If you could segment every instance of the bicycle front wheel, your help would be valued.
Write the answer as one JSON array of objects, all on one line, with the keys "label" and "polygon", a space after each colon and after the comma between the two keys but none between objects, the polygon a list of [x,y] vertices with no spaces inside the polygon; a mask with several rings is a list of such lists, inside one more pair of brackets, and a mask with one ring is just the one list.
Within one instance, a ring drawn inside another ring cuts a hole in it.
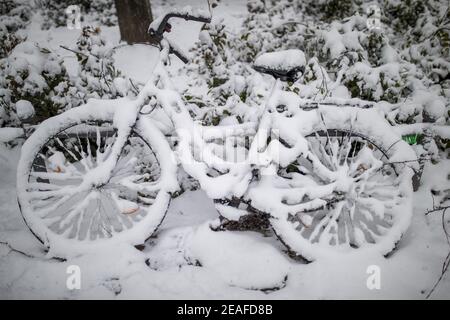
[{"label": "bicycle front wheel", "polygon": [[176,167],[174,162],[165,158],[172,153],[164,137],[149,120],[139,120],[128,137],[109,180],[105,183],[89,187],[82,183],[88,176],[92,181],[92,176],[108,157],[117,138],[117,130],[113,127],[114,107],[99,107],[91,108],[84,106],[72,110],[43,122],[39,128],[24,144],[18,168],[17,184],[19,205],[25,222],[38,239],[46,245],[54,256],[64,257],[85,252],[107,246],[125,242],[135,245],[143,243],[147,237],[153,233],[163,220],[170,201],[170,192],[174,185]]}]

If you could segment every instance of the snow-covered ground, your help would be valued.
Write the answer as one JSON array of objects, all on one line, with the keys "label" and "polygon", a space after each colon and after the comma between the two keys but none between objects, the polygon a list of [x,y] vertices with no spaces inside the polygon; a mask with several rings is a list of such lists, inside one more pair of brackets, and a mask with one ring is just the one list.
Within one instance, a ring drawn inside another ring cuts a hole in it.
[{"label": "snow-covered ground", "polygon": [[[169,211],[157,234],[147,241],[143,251],[127,246],[117,247],[113,250],[62,261],[47,258],[41,244],[36,240],[23,221],[16,200],[15,177],[20,148],[8,149],[0,144],[0,298],[69,299],[97,298],[140,299],[331,299],[345,298],[392,299],[401,298],[424,299],[439,277],[444,259],[449,249],[442,229],[440,213],[424,214],[433,204],[429,187],[446,179],[450,161],[446,159],[437,165],[427,164],[422,187],[415,195],[412,225],[394,254],[388,258],[356,254],[339,258],[322,259],[309,264],[289,258],[282,244],[274,237],[267,237],[255,232],[212,231],[210,225],[216,223],[218,216],[212,202],[203,191],[187,192],[172,201]],[[139,46],[118,48],[116,55],[116,64],[124,73],[144,82],[152,67],[154,57],[158,54],[155,48]],[[75,56],[58,46],[63,45],[70,46],[78,36],[78,31],[61,28],[42,31],[31,24],[26,31],[29,39],[49,46],[67,57],[65,62],[69,70]],[[231,30],[240,23],[245,11],[245,1],[223,1],[215,12],[226,20]],[[185,48],[192,45],[201,26],[180,21],[175,23],[172,39]],[[66,272],[74,265],[79,266],[81,273],[81,289],[69,290],[66,283],[70,275]],[[433,294],[432,298],[450,298],[450,276],[446,275]],[[370,290],[368,286],[373,270],[380,270],[380,289]],[[119,42],[118,27],[103,29],[111,41]],[[205,1],[189,0],[185,3],[205,7]],[[159,15],[162,6],[155,5],[154,14]]]},{"label": "snow-covered ground", "polygon": [[[218,299],[225,298],[248,299],[314,299],[359,298],[378,299],[404,298],[423,299],[439,276],[442,264],[448,249],[441,226],[440,215],[425,217],[424,212],[433,205],[431,197],[426,191],[432,183],[439,183],[440,173],[449,163],[442,162],[439,166],[427,167],[427,178],[420,192],[416,193],[413,223],[396,252],[389,258],[357,254],[336,259],[321,260],[308,264],[293,260],[285,253],[282,245],[273,237],[265,237],[255,232],[212,231],[209,226],[216,221],[218,215],[211,200],[201,191],[188,192],[173,200],[165,220],[156,235],[147,241],[145,249],[140,251],[128,246],[117,247],[110,252],[83,256],[63,262],[46,258],[43,248],[29,231],[23,221],[16,201],[15,180],[15,168],[19,155],[19,148],[9,150],[2,147],[0,163],[0,298],[52,298],[187,299]],[[69,276],[67,271],[71,265],[79,266],[81,271],[81,290],[69,290],[65,284]],[[432,298],[450,298],[450,279],[446,276],[434,292]],[[380,289],[368,290],[367,283],[373,265],[380,267]]]}]

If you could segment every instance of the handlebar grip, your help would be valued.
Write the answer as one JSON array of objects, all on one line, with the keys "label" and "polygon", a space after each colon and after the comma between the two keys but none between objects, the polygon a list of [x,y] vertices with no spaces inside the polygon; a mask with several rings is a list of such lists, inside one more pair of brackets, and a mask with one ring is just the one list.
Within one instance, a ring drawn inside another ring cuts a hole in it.
[{"label": "handlebar grip", "polygon": [[183,52],[177,49],[171,45],[170,44],[169,53],[174,54],[185,64],[186,64],[190,61],[189,60]]},{"label": "handlebar grip", "polygon": [[186,20],[190,20],[205,23],[210,23],[211,21],[211,17],[198,16],[188,15],[183,18]]},{"label": "handlebar grip", "polygon": [[[168,22],[170,18],[181,18],[185,20],[195,21],[205,23],[211,23],[211,17],[207,15],[200,12],[197,14],[193,13],[189,8],[183,12],[170,12],[166,14],[163,18],[159,18],[153,21],[150,25],[148,31],[155,42],[159,43],[165,38],[163,34],[167,31],[170,32],[171,27]],[[187,64],[189,60],[183,52],[176,47],[169,43],[169,52],[174,54],[183,62]]]}]

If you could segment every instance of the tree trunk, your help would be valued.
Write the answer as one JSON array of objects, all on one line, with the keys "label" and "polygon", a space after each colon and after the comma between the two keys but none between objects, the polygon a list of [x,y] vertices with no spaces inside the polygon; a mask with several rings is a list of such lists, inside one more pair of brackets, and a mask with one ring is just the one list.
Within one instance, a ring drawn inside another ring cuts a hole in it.
[{"label": "tree trunk", "polygon": [[129,44],[140,43],[150,43],[151,40],[147,32],[149,25],[153,19],[150,4],[150,0],[115,0],[115,2],[121,36],[121,40],[125,41]]}]

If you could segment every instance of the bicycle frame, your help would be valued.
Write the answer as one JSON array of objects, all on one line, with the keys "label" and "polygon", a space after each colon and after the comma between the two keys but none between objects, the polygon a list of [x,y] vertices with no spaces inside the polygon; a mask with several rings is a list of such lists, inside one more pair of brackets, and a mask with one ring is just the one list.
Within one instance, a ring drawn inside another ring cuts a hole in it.
[{"label": "bicycle frame", "polygon": [[[374,109],[362,110],[351,105],[328,101],[312,104],[295,93],[285,89],[280,80],[276,80],[261,109],[255,108],[256,122],[230,126],[203,126],[193,120],[180,94],[175,90],[165,67],[174,48],[162,34],[167,25],[168,18],[155,21],[156,36],[160,37],[160,56],[150,78],[134,99],[93,100],[46,121],[24,144],[17,172],[18,200],[25,221],[40,240],[53,251],[53,255],[77,254],[120,243],[141,244],[154,232],[163,220],[173,192],[177,191],[177,163],[197,181],[210,199],[216,200],[216,208],[224,219],[236,221],[248,213],[263,214],[288,249],[310,260],[370,245],[383,255],[391,252],[409,225],[412,211],[410,178],[413,173],[408,163],[414,159],[415,153]],[[165,139],[164,130],[152,112],[160,107],[173,124],[174,149]],[[230,150],[244,151],[244,160],[219,156],[219,152],[226,153]],[[89,133],[95,129],[96,146],[92,152]],[[244,139],[230,145],[226,138],[242,139],[251,135],[251,144]],[[77,132],[86,136],[86,153]],[[70,138],[65,145],[59,139],[63,133]],[[193,18],[193,15],[177,13],[176,17]],[[71,134],[76,134],[77,141],[73,144]],[[143,112],[146,106],[151,106],[151,112]],[[113,123],[109,128],[103,127],[104,123]],[[367,206],[374,207],[369,213]],[[70,157],[64,156],[64,149]]]},{"label": "bicycle frame", "polygon": [[[221,198],[228,194],[238,184],[241,195],[245,192],[252,177],[252,170],[266,168],[271,162],[273,157],[267,152],[267,134],[270,130],[270,115],[265,108],[257,124],[248,123],[235,126],[213,127],[207,127],[201,126],[193,121],[180,95],[174,90],[164,65],[168,62],[170,51],[170,45],[164,38],[161,42],[161,50],[160,57],[151,77],[144,86],[135,99],[124,108],[118,109],[114,119],[114,125],[117,130],[117,138],[107,159],[102,165],[94,169],[91,175],[83,183],[87,187],[96,187],[107,183],[132,130],[141,116],[141,110],[154,97],[165,113],[173,122],[176,134],[179,141],[176,151],[178,160],[186,171],[200,182],[203,188],[214,183],[222,185],[222,191],[218,193],[209,193],[211,197],[216,199]],[[249,149],[248,159],[242,162],[233,162],[227,161],[213,153],[208,146],[206,140],[219,137],[226,138],[241,135],[250,135],[254,137]],[[216,177],[211,177],[207,175],[208,168],[213,168],[226,175]],[[201,160],[195,159],[193,150],[200,150]],[[274,86],[273,91],[280,86],[277,80]]]}]

